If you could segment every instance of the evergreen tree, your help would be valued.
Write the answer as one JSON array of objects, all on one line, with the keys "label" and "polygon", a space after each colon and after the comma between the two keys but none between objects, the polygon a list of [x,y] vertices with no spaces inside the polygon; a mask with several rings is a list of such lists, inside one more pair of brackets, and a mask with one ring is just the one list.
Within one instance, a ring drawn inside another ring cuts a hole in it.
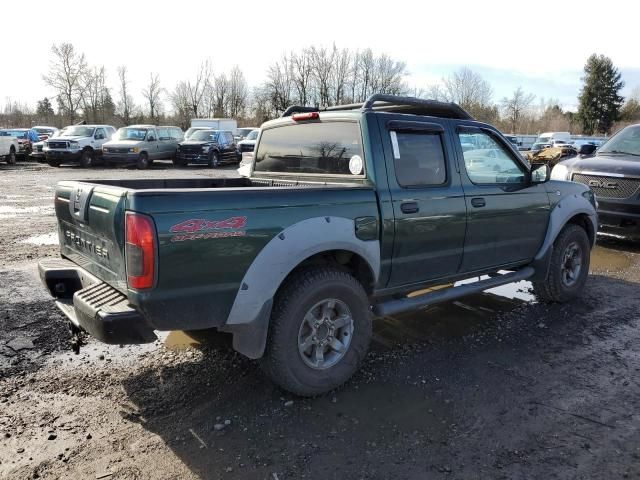
[{"label": "evergreen tree", "polygon": [[579,97],[578,117],[585,134],[602,133],[609,133],[613,123],[619,119],[623,98],[619,94],[620,90],[624,87],[624,83],[621,79],[621,75],[610,59],[603,55],[592,54],[588,59],[584,69],[585,75],[583,79],[584,84]]},{"label": "evergreen tree", "polygon": [[48,119],[54,115],[54,111],[51,103],[49,99],[46,97],[41,100],[37,102],[37,108],[36,112],[39,117],[44,119]]}]

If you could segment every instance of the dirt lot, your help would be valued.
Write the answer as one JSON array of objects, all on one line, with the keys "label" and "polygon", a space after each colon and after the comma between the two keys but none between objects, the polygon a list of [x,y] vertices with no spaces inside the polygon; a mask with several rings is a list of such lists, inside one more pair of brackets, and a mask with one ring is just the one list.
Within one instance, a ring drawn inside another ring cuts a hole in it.
[{"label": "dirt lot", "polygon": [[[38,478],[103,479],[397,479],[640,478],[640,244],[601,236],[584,298],[571,304],[548,306],[536,303],[525,282],[408,315],[377,321],[371,354],[356,377],[339,391],[317,399],[297,399],[269,384],[255,364],[208,341],[198,345],[179,331],[164,335],[158,343],[142,347],[107,346],[90,341],[78,357],[68,352],[66,324],[37,280],[35,261],[57,253],[52,197],[55,183],[63,179],[132,177],[141,175],[137,170],[85,170],[20,163],[15,166],[0,166],[0,477],[14,479]],[[234,170],[172,169],[166,165],[141,174],[148,177],[234,174]]]}]

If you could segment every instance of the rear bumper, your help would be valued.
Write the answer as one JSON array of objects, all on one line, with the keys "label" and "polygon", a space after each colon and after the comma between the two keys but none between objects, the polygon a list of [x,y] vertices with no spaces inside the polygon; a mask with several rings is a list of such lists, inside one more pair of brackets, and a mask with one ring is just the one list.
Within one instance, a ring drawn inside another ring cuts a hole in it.
[{"label": "rear bumper", "polygon": [[56,299],[55,303],[74,325],[102,342],[110,344],[134,344],[151,343],[157,338],[152,328],[139,311],[130,305],[126,296],[114,288],[98,279],[77,265],[65,259],[48,259],[39,262],[39,272],[42,283]]}]

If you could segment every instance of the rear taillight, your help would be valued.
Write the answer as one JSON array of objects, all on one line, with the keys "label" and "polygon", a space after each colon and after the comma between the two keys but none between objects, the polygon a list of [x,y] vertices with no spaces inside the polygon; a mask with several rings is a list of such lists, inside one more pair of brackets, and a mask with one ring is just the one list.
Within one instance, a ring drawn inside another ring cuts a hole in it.
[{"label": "rear taillight", "polygon": [[136,289],[147,289],[153,287],[155,278],[155,260],[156,253],[155,230],[153,220],[148,216],[132,212],[126,212],[125,219],[125,235],[126,239],[125,250],[127,277],[128,287]]}]

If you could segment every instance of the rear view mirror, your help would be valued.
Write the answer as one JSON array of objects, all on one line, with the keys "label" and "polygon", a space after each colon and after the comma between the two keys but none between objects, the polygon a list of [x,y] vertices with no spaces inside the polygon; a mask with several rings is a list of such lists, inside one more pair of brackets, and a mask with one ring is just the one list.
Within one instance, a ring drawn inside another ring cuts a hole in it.
[{"label": "rear view mirror", "polygon": [[547,182],[550,178],[551,170],[548,164],[544,163],[533,163],[531,167],[531,183],[537,184]]}]

